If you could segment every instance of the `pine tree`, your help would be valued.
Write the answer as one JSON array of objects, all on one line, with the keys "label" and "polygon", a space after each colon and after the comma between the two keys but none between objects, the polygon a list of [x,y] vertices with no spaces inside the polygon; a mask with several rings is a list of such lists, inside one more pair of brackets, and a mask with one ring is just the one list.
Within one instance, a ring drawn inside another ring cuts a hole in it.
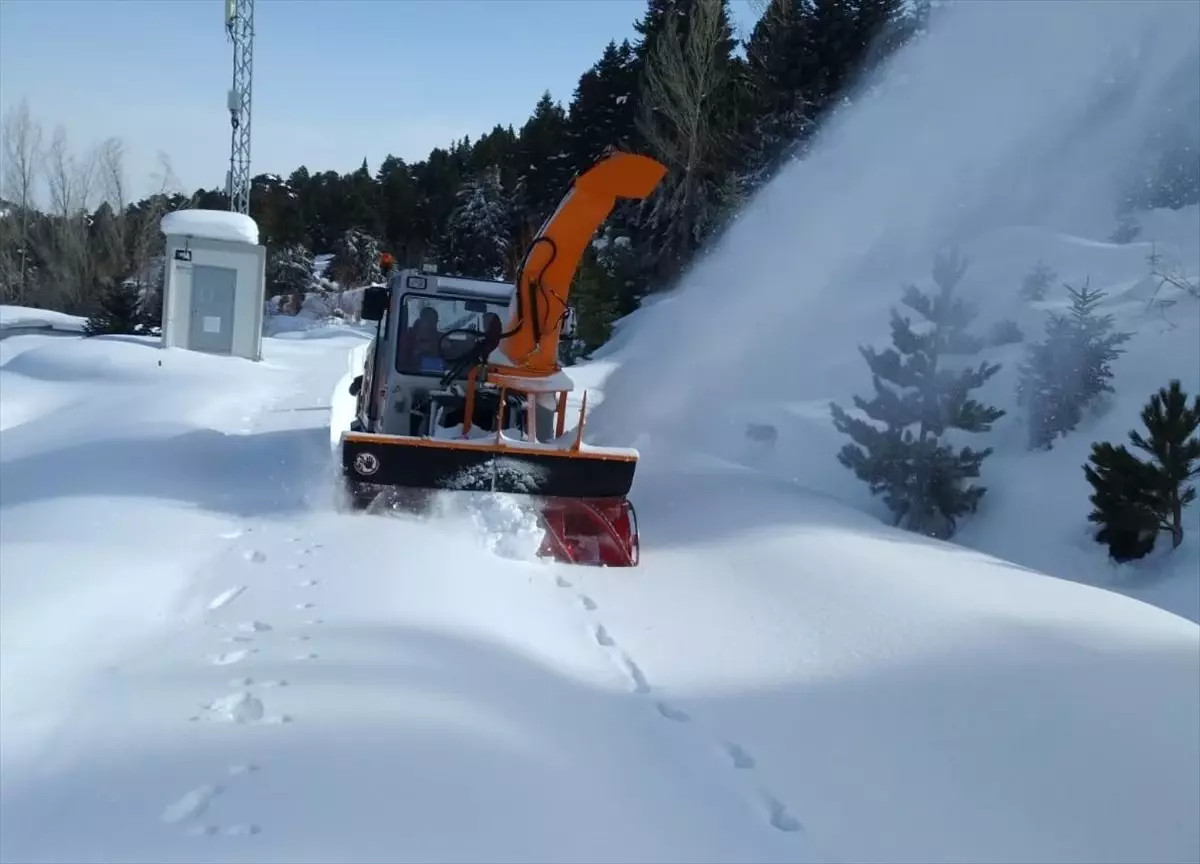
[{"label": "pine tree", "polygon": [[1023,278],[1021,294],[1026,300],[1037,302],[1045,300],[1049,287],[1057,275],[1054,270],[1040,260],[1033,270]]},{"label": "pine tree", "polygon": [[1159,478],[1155,492],[1156,510],[1162,528],[1172,533],[1173,549],[1178,547],[1183,540],[1182,509],[1196,498],[1196,489],[1185,484],[1200,473],[1200,436],[1194,437],[1200,422],[1200,396],[1194,397],[1191,409],[1187,405],[1187,397],[1177,379],[1153,395],[1141,413],[1141,419],[1149,434],[1148,439],[1135,431],[1129,434],[1133,445],[1151,456]]},{"label": "pine tree", "polygon": [[1124,447],[1105,442],[1093,444],[1089,464],[1084,465],[1085,476],[1094,489],[1089,499],[1094,507],[1087,520],[1101,526],[1094,536],[1097,541],[1108,545],[1110,557],[1119,562],[1144,557],[1153,549],[1158,531],[1148,490],[1154,485],[1153,472]]},{"label": "pine tree", "polygon": [[601,235],[593,244],[597,264],[605,275],[603,282],[612,293],[615,319],[630,314],[638,308],[647,290],[646,272],[641,269],[638,255],[628,227],[612,220],[603,230]]},{"label": "pine tree", "polygon": [[458,205],[448,218],[441,264],[444,272],[475,278],[497,279],[502,277],[506,264],[510,242],[511,204],[500,182],[499,171],[494,166],[463,184],[458,196]]},{"label": "pine tree", "polygon": [[804,0],[772,0],[765,13],[755,26],[746,45],[746,110],[750,118],[740,140],[738,164],[742,185],[747,189],[754,189],[766,182],[780,163],[788,157],[799,140],[812,127],[811,106],[806,102],[804,58],[810,50],[809,6]]},{"label": "pine tree", "polygon": [[288,182],[274,174],[261,174],[252,179],[251,214],[260,228],[260,242],[268,248],[303,243],[306,236],[305,226],[298,193]]},{"label": "pine tree", "polygon": [[906,3],[902,0],[771,0],[746,44],[746,98],[740,110],[749,116],[739,130],[739,151],[736,162],[741,184],[749,191],[764,184],[782,165],[799,156],[824,114],[837,105],[850,87],[884,61],[919,31],[928,0]]},{"label": "pine tree", "polygon": [[1140,234],[1141,228],[1132,212],[1126,209],[1117,214],[1117,223],[1109,238],[1110,242],[1123,245],[1130,243]]},{"label": "pine tree", "polygon": [[1168,531],[1172,537],[1172,547],[1177,548],[1183,540],[1182,511],[1196,499],[1196,487],[1187,484],[1200,473],[1200,396],[1195,397],[1190,408],[1179,381],[1173,379],[1168,386],[1153,394],[1140,415],[1148,434],[1144,436],[1135,430],[1128,434],[1133,446],[1152,457],[1148,461],[1140,459],[1123,445],[1115,446],[1107,442],[1093,444],[1089,463],[1082,468],[1094,491],[1090,498],[1093,508],[1088,520],[1101,526],[1095,536],[1098,542],[1108,544],[1111,557],[1119,561],[1143,557],[1152,550],[1159,531]]},{"label": "pine tree", "polygon": [[[634,29],[640,38],[634,44],[634,62],[639,74],[643,70],[648,58],[653,54],[658,40],[668,26],[678,26],[680,12],[686,12],[681,7],[690,4],[694,0],[647,0],[647,7],[641,18],[633,24]],[[639,90],[643,82],[639,81]]]},{"label": "pine tree", "polygon": [[613,284],[616,277],[606,269],[601,257],[601,252],[592,245],[585,251],[572,291],[572,302],[576,316],[576,329],[572,361],[586,356],[609,340],[613,323],[619,316],[618,296],[620,290]]},{"label": "pine tree", "polygon": [[854,26],[855,36],[849,47],[858,50],[848,66],[852,80],[872,71],[911,37],[915,17],[922,13],[905,0],[858,0],[855,4]]},{"label": "pine tree", "polygon": [[953,535],[959,517],[976,509],[987,488],[968,483],[979,476],[982,462],[992,452],[990,447],[977,452],[968,446],[958,451],[939,440],[950,428],[972,433],[986,432],[1005,412],[972,399],[968,392],[983,385],[1001,366],[982,362],[978,367],[955,370],[942,366],[945,357],[978,353],[983,341],[966,330],[976,313],[953,292],[967,264],[955,254],[937,256],[932,274],[939,291],[929,296],[910,285],[905,290],[902,303],[920,314],[930,326],[918,331],[909,319],[892,310],[892,347],[881,352],[865,347],[859,349],[872,371],[875,394],[870,401],[854,396],[854,405],[884,429],[848,414],[841,406],[830,404],[835,428],[853,439],[840,450],[838,460],[868,484],[873,494],[882,495],[898,526],[944,539]]},{"label": "pine tree", "polygon": [[1124,352],[1117,347],[1130,339],[1131,333],[1113,332],[1114,316],[1097,314],[1097,308],[1105,296],[1104,292],[1091,289],[1086,281],[1081,289],[1066,286],[1071,299],[1071,308],[1066,316],[1051,312],[1047,321],[1045,341],[1029,346],[1026,360],[1019,369],[1018,404],[1027,409],[1029,449],[1049,449],[1055,438],[1074,429],[1082,418],[1083,411],[1103,394],[1113,392],[1111,363]]},{"label": "pine tree", "polygon": [[333,249],[334,258],[330,268],[343,289],[361,286],[381,281],[382,275],[379,267],[380,245],[378,238],[360,229],[352,228],[342,233]]},{"label": "pine tree", "polygon": [[268,259],[266,278],[268,296],[277,296],[281,294],[302,295],[310,290],[313,279],[313,255],[304,245],[295,244],[282,247],[272,251]]},{"label": "pine tree", "polygon": [[423,236],[419,226],[413,216],[417,208],[418,192],[411,170],[405,162],[397,157],[390,156],[385,158],[377,174],[377,181],[380,187],[381,216],[385,246],[394,253],[400,266],[420,265],[420,254],[423,248]]},{"label": "pine tree", "polygon": [[632,45],[626,40],[619,45],[613,41],[608,44],[601,59],[580,77],[569,107],[566,130],[566,142],[572,176],[586,170],[610,147],[632,150],[636,127],[637,76]]},{"label": "pine tree", "polygon": [[[619,44],[609,43],[600,61],[581,76],[571,101],[567,121],[567,144],[573,176],[588,169],[611,147],[634,152],[647,152],[637,127],[638,104],[642,96],[639,83],[642,77],[637,51],[627,40]],[[648,282],[645,271],[633,264],[633,248],[646,248],[640,223],[641,201],[620,199],[601,230],[605,238],[603,248],[598,250],[598,262],[611,278],[607,280],[618,293],[614,300],[624,315],[636,307],[636,297],[644,293]],[[603,260],[617,247],[611,241],[623,237],[623,260],[615,268],[612,262]]]},{"label": "pine tree", "polygon": [[359,169],[348,176],[340,179],[339,188],[341,199],[341,216],[345,224],[366,235],[378,237],[383,228],[378,205],[378,187],[364,158]]},{"label": "pine tree", "polygon": [[653,49],[645,61],[637,127],[649,153],[668,167],[668,175],[640,208],[643,233],[640,239],[647,269],[668,285],[682,272],[705,241],[718,231],[738,198],[728,168],[735,138],[735,83],[740,78],[733,55],[735,45],[729,20],[728,0],[683,0],[672,6],[662,30],[653,41]]},{"label": "pine tree", "polygon": [[163,306],[165,271],[164,267],[158,267],[152,272],[150,281],[139,286],[138,332],[149,335],[161,335],[163,320]]},{"label": "pine tree", "polygon": [[99,296],[96,310],[88,317],[83,331],[87,336],[122,334],[134,334],[138,332],[141,319],[139,314],[140,294],[137,286],[121,282],[110,282],[99,287]]},{"label": "pine tree", "polygon": [[535,230],[549,216],[565,191],[572,176],[572,159],[568,151],[567,116],[562,107],[546,91],[537,103],[533,115],[522,128],[516,144],[517,174],[517,205],[522,216]]}]

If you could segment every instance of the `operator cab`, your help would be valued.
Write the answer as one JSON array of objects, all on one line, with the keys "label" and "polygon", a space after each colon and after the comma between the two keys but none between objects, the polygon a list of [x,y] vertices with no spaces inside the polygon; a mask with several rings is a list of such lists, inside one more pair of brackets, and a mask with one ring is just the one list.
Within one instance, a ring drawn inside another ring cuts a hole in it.
[{"label": "operator cab", "polygon": [[[482,335],[500,325],[500,316],[507,308],[507,300],[501,301],[440,293],[436,295],[406,293],[400,298],[397,331],[395,366],[397,372],[403,375],[443,377],[456,363],[473,351]],[[465,371],[455,377],[465,377]]]},{"label": "operator cab", "polygon": [[[479,352],[484,335],[491,333],[498,340],[515,286],[509,283],[454,277],[403,269],[390,277],[387,285],[373,285],[363,294],[362,319],[376,322],[376,336],[369,345],[363,380],[356,379],[350,391],[359,397],[357,430],[403,435],[438,435],[438,428],[462,422],[461,409],[455,414],[454,408],[461,400],[455,385],[464,381],[473,364],[460,362]],[[477,406],[473,416],[481,431],[490,430],[489,416],[497,408],[483,400]],[[519,412],[513,410],[511,422],[519,422]]]}]

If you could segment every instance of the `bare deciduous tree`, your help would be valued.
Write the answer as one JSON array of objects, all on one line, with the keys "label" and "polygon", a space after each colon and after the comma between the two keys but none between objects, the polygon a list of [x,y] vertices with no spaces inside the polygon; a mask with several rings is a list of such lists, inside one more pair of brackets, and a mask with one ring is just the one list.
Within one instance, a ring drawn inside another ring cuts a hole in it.
[{"label": "bare deciduous tree", "polygon": [[60,125],[44,147],[42,128],[33,118],[26,99],[4,115],[0,147],[0,301],[53,308],[78,314],[89,314],[101,291],[124,284],[139,289],[145,305],[152,308],[161,302],[163,240],[160,230],[161,216],[173,209],[195,205],[196,195],[185,197],[166,155],[159,153],[159,170],[151,176],[155,187],[146,198],[135,202],[125,165],[126,149],[120,138],[112,137],[80,156],[70,150],[66,130]]},{"label": "bare deciduous tree", "polygon": [[42,257],[48,264],[50,281],[48,287],[66,298],[66,306],[73,312],[86,312],[95,289],[96,275],[89,242],[90,206],[96,175],[97,153],[91,152],[79,160],[68,149],[66,131],[59,125],[55,131],[44,161],[50,213],[54,217],[53,228],[46,237],[40,238],[43,244]]},{"label": "bare deciduous tree", "polygon": [[638,124],[656,156],[669,168],[666,182],[656,195],[650,216],[651,224],[667,224],[676,235],[667,246],[677,253],[701,239],[694,234],[705,231],[711,175],[725,146],[720,120],[720,95],[726,83],[727,59],[720,50],[725,36],[722,0],[695,0],[687,22],[668,21],[646,65],[645,87]]},{"label": "bare deciduous tree", "polygon": [[165,272],[163,260],[165,239],[160,232],[160,223],[163,216],[173,209],[173,199],[179,185],[167,156],[159,152],[159,171],[153,176],[159,188],[144,201],[130,240],[129,277],[142,292],[143,306],[149,310],[152,318],[156,313],[153,309],[161,306],[161,294]]},{"label": "bare deciduous tree", "polygon": [[0,268],[0,298],[20,304],[30,295],[28,273],[30,216],[35,205],[35,189],[42,146],[42,128],[32,117],[27,100],[23,100],[6,114],[0,134],[3,139],[1,150],[3,161],[0,177],[0,194],[18,209],[14,220],[0,219]]},{"label": "bare deciduous tree", "polygon": [[110,278],[121,279],[126,275],[130,243],[127,209],[127,184],[124,168],[124,147],[119,138],[109,137],[97,149],[95,155],[95,177],[103,203],[94,218],[93,231],[93,253],[102,269],[107,270]]},{"label": "bare deciduous tree", "polygon": [[101,194],[116,211],[123,211],[127,205],[127,183],[124,171],[124,146],[121,140],[115,137],[110,137],[103,142],[97,150],[96,159],[97,176]]},{"label": "bare deciduous tree", "polygon": [[45,154],[46,179],[51,213],[67,220],[89,210],[96,176],[97,153],[92,151],[80,160],[69,151],[65,129],[61,125],[56,127],[51,143]]}]

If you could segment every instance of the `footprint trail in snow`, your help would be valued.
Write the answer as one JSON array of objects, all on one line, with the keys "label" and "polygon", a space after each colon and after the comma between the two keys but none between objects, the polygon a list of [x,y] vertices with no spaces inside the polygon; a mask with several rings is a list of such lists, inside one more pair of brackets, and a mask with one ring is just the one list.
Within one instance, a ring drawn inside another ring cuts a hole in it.
[{"label": "footprint trail in snow", "polygon": [[[617,642],[603,623],[593,620],[590,629],[593,642],[611,656],[632,684],[634,694],[650,695],[653,689],[639,665]],[[759,789],[758,798],[765,823],[775,830],[785,833],[802,832],[802,825],[776,796],[767,790]],[[729,767],[742,772],[752,771],[757,765],[756,760],[745,748],[735,742],[713,739],[714,749],[721,754]],[[688,713],[661,699],[655,699],[653,704],[658,715],[674,724],[692,724],[692,718]],[[596,613],[599,605],[587,594],[576,592],[576,602],[581,609],[588,613]],[[561,574],[555,577],[554,584],[561,589],[571,589],[574,585]]]},{"label": "footprint trail in snow", "polygon": [[247,589],[245,585],[232,587],[216,596],[208,605],[209,611],[215,611],[222,608],[227,605]]},{"label": "footprint trail in snow", "polygon": [[[187,719],[194,722],[205,721],[236,726],[274,726],[291,723],[292,717],[286,714],[269,714],[263,700],[251,690],[259,692],[287,687],[289,682],[283,679],[259,680],[249,675],[228,679],[227,686],[233,690],[201,706],[200,712]],[[165,807],[160,819],[167,824],[186,824],[185,834],[195,837],[248,837],[262,833],[257,823],[239,821],[223,826],[200,820],[210,809],[211,802],[225,789],[220,783],[209,783],[193,788]],[[264,620],[252,619],[234,625],[218,624],[219,629],[237,634],[222,636],[221,642],[252,643],[259,637],[270,639],[275,628]],[[243,647],[208,655],[207,662],[213,666],[230,666],[244,662],[260,649],[253,647]],[[235,585],[214,596],[206,606],[211,613],[226,608],[247,590],[247,585]],[[228,767],[226,780],[247,777],[261,769],[256,763],[242,763]],[[241,552],[242,559],[251,564],[261,564],[267,561],[267,555],[256,548]],[[292,656],[293,662],[305,662],[319,659],[315,651]],[[246,535],[250,529],[225,531],[221,538],[233,540]],[[297,550],[301,555],[309,555],[321,548],[321,544],[310,544]],[[290,642],[307,642],[312,637],[302,632],[289,635]],[[301,588],[315,588],[320,582],[316,579],[306,579],[296,584]],[[316,604],[309,602],[297,602],[293,608],[301,611],[314,609]],[[303,621],[306,627],[323,623],[318,617]],[[303,569],[304,563],[295,562],[286,566],[290,570]],[[303,538],[291,537],[289,542],[300,543]]]}]

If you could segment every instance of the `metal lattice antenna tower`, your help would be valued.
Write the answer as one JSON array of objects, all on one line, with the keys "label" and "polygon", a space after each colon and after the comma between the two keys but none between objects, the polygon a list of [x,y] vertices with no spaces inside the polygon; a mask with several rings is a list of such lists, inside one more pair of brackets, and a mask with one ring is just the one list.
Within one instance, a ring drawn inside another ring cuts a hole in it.
[{"label": "metal lattice antenna tower", "polygon": [[250,164],[251,152],[251,112],[254,21],[254,0],[225,0],[225,28],[233,44],[233,79],[228,98],[231,126],[230,168],[227,178],[227,191],[231,211],[249,215],[251,184]]}]

